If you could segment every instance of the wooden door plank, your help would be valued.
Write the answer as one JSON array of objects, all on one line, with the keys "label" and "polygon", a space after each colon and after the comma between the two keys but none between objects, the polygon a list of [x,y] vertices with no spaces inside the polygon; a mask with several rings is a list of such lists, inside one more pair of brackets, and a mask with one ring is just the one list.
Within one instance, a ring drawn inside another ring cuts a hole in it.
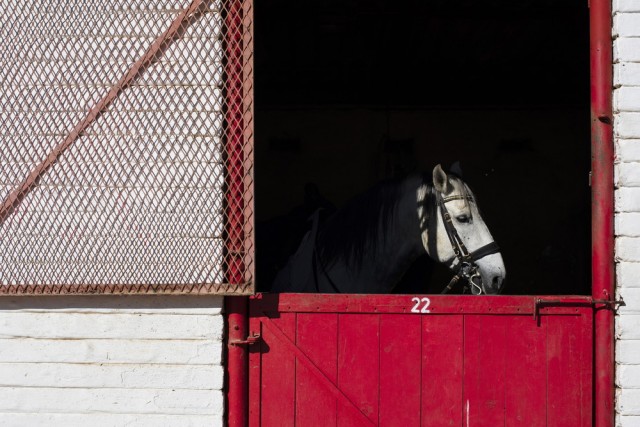
[{"label": "wooden door plank", "polygon": [[[338,386],[374,425],[378,425],[379,403],[379,315],[363,314],[340,314],[338,321]],[[363,425],[361,420],[355,419],[353,413],[342,405],[338,409],[338,427],[352,427]]]},{"label": "wooden door plank", "polygon": [[368,418],[321,370],[314,364],[306,353],[296,346],[295,342],[284,333],[276,324],[267,318],[263,318],[263,329],[268,330],[271,336],[275,337],[274,345],[279,345],[282,349],[295,356],[298,362],[302,365],[319,380],[321,385],[332,394],[338,401],[340,407],[351,413],[352,420],[356,420],[354,425],[374,425],[375,423]]},{"label": "wooden door plank", "polygon": [[[300,313],[297,320],[297,345],[327,378],[335,384],[337,380],[337,314],[306,314]],[[296,426],[302,426],[335,427],[337,423],[337,399],[303,363],[297,360],[296,375]]]},{"label": "wooden door plank", "polygon": [[[262,354],[261,421],[261,426],[277,426],[281,427],[294,426],[295,408],[295,386],[296,364],[294,354],[287,348],[281,345],[271,329],[263,326],[262,345],[264,350]],[[263,322],[272,321],[282,333],[295,343],[296,313],[281,313],[279,318],[269,319],[263,318]]]},{"label": "wooden door plank", "polygon": [[464,384],[463,413],[465,426],[481,425],[492,426],[503,426],[505,417],[506,349],[507,345],[505,321],[508,317],[497,315],[469,315],[465,317],[464,366]]},{"label": "wooden door plank", "polygon": [[[253,427],[259,427],[261,419],[261,410],[262,398],[261,394],[262,382],[262,355],[267,348],[263,348],[263,341],[261,340],[250,349],[249,356],[249,400],[248,404],[249,414],[249,425]],[[260,317],[250,317],[249,324],[249,329],[250,333],[256,333],[262,336],[262,323]]]},{"label": "wooden door plank", "polygon": [[581,382],[581,424],[587,427],[591,427],[594,421],[593,395],[594,363],[594,346],[595,342],[594,325],[594,310],[589,307],[585,308],[580,308],[581,316],[581,326],[578,328],[581,333],[581,339],[578,350],[581,355],[581,370],[580,374]]},{"label": "wooden door plank", "polygon": [[[393,301],[382,300],[378,305],[376,296],[369,296],[359,302],[369,304],[365,313],[336,313],[319,306],[301,314],[285,303],[288,311],[268,317],[252,316],[250,330],[262,334],[262,342],[250,348],[250,426],[372,426],[469,426],[474,425],[525,426],[592,426],[592,308],[581,301],[540,309],[540,323],[533,320],[531,305],[520,302],[513,313],[494,312],[494,299],[486,298],[487,313],[476,300],[464,299],[458,309],[424,315],[408,314],[410,307]],[[351,303],[351,296],[335,296],[336,303]],[[468,300],[476,305],[466,307]]]},{"label": "wooden door plank", "polygon": [[430,315],[421,317],[422,325],[421,400],[422,404],[421,423],[423,427],[462,426],[462,409],[463,359],[463,315]]},{"label": "wooden door plank", "polygon": [[548,316],[547,347],[548,373],[547,397],[548,417],[546,425],[562,427],[591,425],[582,423],[587,421],[582,416],[583,392],[583,382],[581,376],[583,372],[582,365],[586,356],[590,358],[591,350],[588,355],[583,354],[587,349],[582,348],[582,338],[584,318],[578,315],[573,316],[565,315],[563,316]]},{"label": "wooden door plank", "polygon": [[380,317],[380,378],[379,387],[380,391],[379,422],[381,426],[400,427],[420,426],[421,384],[421,316],[414,314],[385,314]]},{"label": "wooden door plank", "polygon": [[507,377],[506,382],[505,427],[541,427],[546,426],[546,383],[547,379],[546,360],[546,321],[537,322],[532,316],[511,316],[504,319],[506,323],[508,343],[506,350],[506,369]]}]

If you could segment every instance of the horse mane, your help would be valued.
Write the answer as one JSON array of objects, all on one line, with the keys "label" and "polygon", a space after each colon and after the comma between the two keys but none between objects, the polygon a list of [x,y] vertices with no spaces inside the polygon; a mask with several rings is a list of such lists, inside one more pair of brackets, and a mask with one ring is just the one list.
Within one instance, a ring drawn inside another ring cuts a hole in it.
[{"label": "horse mane", "polygon": [[385,245],[385,233],[380,233],[381,226],[383,230],[393,219],[397,205],[402,195],[403,188],[402,184],[404,180],[392,179],[380,183],[349,201],[344,207],[333,214],[324,224],[317,237],[317,248],[320,259],[325,268],[340,260],[356,268],[362,266],[363,258],[367,250],[376,251],[379,245]]}]

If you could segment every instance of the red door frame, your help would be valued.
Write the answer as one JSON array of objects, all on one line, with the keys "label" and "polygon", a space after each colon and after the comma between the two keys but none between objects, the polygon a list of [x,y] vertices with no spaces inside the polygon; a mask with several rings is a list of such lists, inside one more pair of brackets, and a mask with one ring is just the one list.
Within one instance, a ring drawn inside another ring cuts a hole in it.
[{"label": "red door frame", "polygon": [[[612,82],[612,35],[611,0],[590,0],[590,59],[591,81],[591,143],[592,157],[591,176],[592,194],[592,295],[594,299],[613,299],[615,294],[614,269],[614,234],[613,217],[614,211],[613,176],[614,149],[613,145]],[[594,313],[595,330],[594,405],[596,427],[614,427],[614,312],[606,307],[602,307]]]},{"label": "red door frame", "polygon": [[[591,176],[592,196],[592,298],[598,300],[611,300],[615,294],[614,269],[614,239],[613,216],[614,211],[613,184],[613,166],[614,154],[612,126],[613,122],[612,103],[612,35],[611,0],[590,0],[590,59],[591,81],[591,140],[592,162]],[[228,426],[233,427],[244,427],[248,425],[248,346],[232,342],[246,340],[248,328],[248,297],[227,298],[226,306],[228,319],[227,401]],[[594,422],[595,427],[614,427],[614,313],[607,305],[597,306],[594,315],[595,329]]]}]

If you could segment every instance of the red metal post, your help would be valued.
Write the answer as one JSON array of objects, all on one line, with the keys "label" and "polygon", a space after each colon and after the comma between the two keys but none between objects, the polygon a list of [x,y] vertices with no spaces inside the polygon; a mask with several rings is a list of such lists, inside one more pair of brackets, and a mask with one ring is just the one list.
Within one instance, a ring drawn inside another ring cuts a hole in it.
[{"label": "red metal post", "polygon": [[[226,253],[225,260],[227,283],[240,285],[251,279],[252,264],[247,262],[252,260],[252,255],[246,255],[252,251],[251,216],[252,211],[247,193],[252,191],[252,182],[249,175],[251,166],[247,161],[251,154],[252,129],[250,120],[252,111],[251,51],[252,47],[251,30],[251,10],[246,10],[252,3],[241,0],[227,0],[225,9],[224,22],[226,31],[225,38],[225,100],[226,142],[225,146],[226,162]],[[248,345],[239,343],[246,340],[248,333],[248,301],[246,297],[225,297],[227,325],[227,421],[229,427],[246,427],[248,423]]]},{"label": "red metal post", "polygon": [[226,364],[227,370],[227,418],[229,427],[246,427],[248,423],[248,353],[246,345],[235,345],[233,341],[243,341],[247,337],[248,331],[247,313],[248,305],[248,297],[225,297],[225,308],[227,320],[227,360]]},{"label": "red metal post", "polygon": [[[614,157],[612,123],[612,33],[611,0],[590,0],[590,38],[591,96],[592,172],[592,294],[595,299],[607,299],[615,297],[614,278],[614,239],[613,216],[614,211],[613,186],[613,167]],[[595,393],[594,406],[596,427],[612,427],[614,423],[614,312],[607,307],[600,307],[595,314],[595,372],[594,379]]]}]

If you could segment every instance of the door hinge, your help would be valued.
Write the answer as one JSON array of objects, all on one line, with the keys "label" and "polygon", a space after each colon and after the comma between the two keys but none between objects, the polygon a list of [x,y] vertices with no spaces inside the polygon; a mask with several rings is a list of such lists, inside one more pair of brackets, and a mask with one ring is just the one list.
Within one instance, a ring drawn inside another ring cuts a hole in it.
[{"label": "door hinge", "polygon": [[234,340],[229,342],[230,345],[238,346],[243,345],[253,345],[259,342],[261,337],[260,338],[260,334],[253,334],[249,336],[244,340]]}]

